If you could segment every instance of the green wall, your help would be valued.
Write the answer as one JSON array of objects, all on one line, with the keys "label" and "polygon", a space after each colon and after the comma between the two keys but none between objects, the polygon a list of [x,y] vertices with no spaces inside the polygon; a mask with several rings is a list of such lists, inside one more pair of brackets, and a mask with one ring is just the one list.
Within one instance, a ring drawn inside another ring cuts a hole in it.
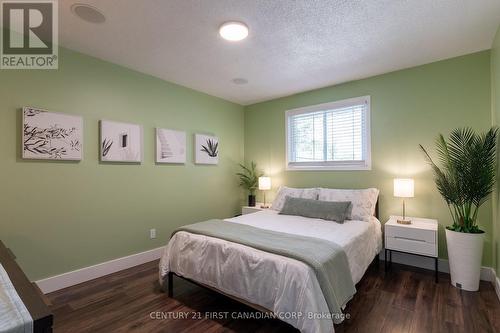
[{"label": "green wall", "polygon": [[[500,56],[500,38],[498,33],[492,52],[487,51],[299,94],[244,107],[90,57],[64,49],[60,50],[60,69],[56,71],[0,71],[0,237],[16,254],[21,265],[32,280],[51,276],[164,245],[175,226],[214,217],[226,217],[237,213],[243,198],[233,174],[242,160],[254,160],[272,177],[274,191],[279,185],[354,188],[373,186],[381,189],[380,207],[382,222],[391,214],[400,214],[400,201],[392,196],[392,178],[397,177],[413,177],[416,181],[416,197],[408,201],[408,215],[438,218],[440,222],[440,257],[446,257],[443,226],[451,221],[445,205],[435,188],[430,171],[418,149],[418,143],[431,148],[437,133],[447,134],[454,127],[471,126],[479,130],[487,129],[494,119],[500,119],[500,106],[491,109],[491,101],[500,98]],[[371,95],[372,127],[372,171],[285,171],[285,110],[310,105],[364,95]],[[44,108],[52,111],[78,114],[84,117],[85,135],[84,160],[80,162],[57,162],[27,161],[20,158],[21,115],[20,108],[27,105]],[[98,123],[100,119],[139,123],[144,126],[144,160],[142,165],[99,163]],[[187,131],[188,162],[184,165],[154,165],[154,127],[174,128]],[[219,166],[194,166],[193,161],[193,133],[212,133],[220,137],[221,157]],[[480,224],[487,233],[483,265],[496,265],[498,273],[500,226],[493,234],[492,217],[498,214],[487,201],[480,213]],[[149,240],[149,228],[157,228],[158,239]]]},{"label": "green wall", "polygon": [[[491,78],[492,92],[491,96],[492,106],[492,113],[493,123],[498,126],[500,125],[500,26],[497,31],[491,51]],[[497,174],[497,190],[494,197],[494,206],[493,213],[495,222],[493,228],[494,233],[492,250],[493,254],[493,265],[496,269],[497,276],[500,276],[500,223],[498,219],[500,216],[500,204],[498,200],[500,199],[499,192],[500,194],[500,150],[497,154],[497,159],[499,162],[499,168]]]},{"label": "green wall", "polygon": [[[374,186],[381,190],[380,204],[381,222],[385,221],[390,214],[401,214],[401,201],[392,196],[393,177],[415,177],[415,198],[408,200],[407,211],[410,216],[438,218],[440,224],[439,239],[439,257],[446,257],[444,226],[451,223],[448,209],[435,188],[430,170],[418,148],[419,143],[433,150],[433,140],[440,133],[447,134],[455,127],[470,126],[478,130],[484,130],[491,126],[490,73],[490,51],[477,53],[335,86],[324,88],[245,107],[245,161],[253,160],[272,177],[274,190],[281,184],[302,187],[311,187],[315,186],[345,188],[361,188]],[[371,95],[372,171],[285,171],[285,110],[364,95]],[[492,208],[489,200],[482,208],[479,217],[479,223],[486,233],[483,265],[492,266]]]},{"label": "green wall", "polygon": [[[165,245],[171,232],[176,226],[210,218],[233,216],[238,210],[242,199],[236,177],[232,176],[243,159],[243,139],[244,122],[243,107],[100,60],[62,49],[60,55],[59,70],[0,70],[0,237],[16,254],[21,265],[30,278],[35,280]],[[84,160],[78,163],[30,161],[20,159],[21,115],[20,109],[24,106],[35,106],[53,111],[82,115],[84,119]],[[142,165],[105,164],[99,163],[98,122],[101,119],[138,123],[144,126],[144,160]],[[173,128],[187,131],[188,160],[186,165],[154,165],[154,127]],[[193,161],[193,133],[212,133],[220,137],[220,162],[218,166],[194,166]],[[157,240],[149,240],[149,228],[157,228]]]}]

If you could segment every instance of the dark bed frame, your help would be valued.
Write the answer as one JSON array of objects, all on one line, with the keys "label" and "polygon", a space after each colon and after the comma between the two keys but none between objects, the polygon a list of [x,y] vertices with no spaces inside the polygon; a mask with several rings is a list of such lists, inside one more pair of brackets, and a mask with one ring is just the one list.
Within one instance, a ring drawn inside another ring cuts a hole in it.
[{"label": "dark bed frame", "polygon": [[[188,278],[181,276],[176,273],[170,271],[168,274],[167,291],[168,297],[173,298],[173,288],[174,290],[173,281],[174,275],[179,278],[201,287],[215,292],[221,294],[234,300],[238,302],[246,305],[256,310],[266,313],[272,313],[273,311],[256,304],[247,301],[242,299],[235,296],[230,295],[221,291],[216,288],[206,285]],[[375,208],[375,213],[374,215],[378,220],[379,216],[379,201],[377,201]],[[373,261],[377,264],[378,268],[379,260],[379,254],[377,253]]]},{"label": "dark bed frame", "polygon": [[22,300],[33,320],[33,333],[52,333],[53,315],[51,311],[44,301],[40,291],[36,285],[32,284],[16,262],[14,254],[0,241],[0,263],[4,268],[8,275],[21,300]]}]

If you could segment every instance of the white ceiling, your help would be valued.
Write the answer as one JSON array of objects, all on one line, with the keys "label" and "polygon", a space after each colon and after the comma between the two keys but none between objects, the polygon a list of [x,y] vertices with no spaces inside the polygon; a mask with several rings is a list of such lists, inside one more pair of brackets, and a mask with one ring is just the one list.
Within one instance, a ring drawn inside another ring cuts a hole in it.
[{"label": "white ceiling", "polygon": [[[490,48],[500,20],[500,0],[84,0],[78,1],[60,0],[60,43],[65,47],[188,87],[244,105],[414,66]],[[242,20],[249,26],[250,34],[246,40],[234,43],[222,40],[218,34],[218,25],[229,20]],[[106,15],[106,23],[92,24],[79,19],[71,13],[70,6],[76,2],[93,5]],[[232,78],[246,78],[249,82],[245,86],[232,83]]]}]

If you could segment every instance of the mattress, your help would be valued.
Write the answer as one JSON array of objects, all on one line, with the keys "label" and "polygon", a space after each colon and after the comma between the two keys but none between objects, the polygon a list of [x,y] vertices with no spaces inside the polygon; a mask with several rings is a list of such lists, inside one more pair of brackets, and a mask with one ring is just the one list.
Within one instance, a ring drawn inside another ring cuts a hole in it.
[{"label": "mattress", "polygon": [[[304,263],[296,260],[215,238],[178,231],[172,238],[167,246],[160,262],[160,279],[163,280],[169,271],[212,287],[230,295],[240,298],[273,311],[277,317],[304,332],[334,332],[333,323],[319,284],[311,268]],[[334,242],[342,247],[346,253],[354,283],[359,282],[372,260],[382,247],[381,224],[374,216],[370,221],[346,221],[342,224],[330,221],[295,216],[281,215],[272,209],[258,212],[228,219],[226,221],[245,224],[264,229],[319,238]]]}]

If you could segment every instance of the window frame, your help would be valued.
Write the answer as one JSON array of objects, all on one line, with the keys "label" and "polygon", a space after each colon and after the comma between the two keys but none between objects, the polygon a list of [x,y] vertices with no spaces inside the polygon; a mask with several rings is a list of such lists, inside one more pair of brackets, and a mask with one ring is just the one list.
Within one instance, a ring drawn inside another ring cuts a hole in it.
[{"label": "window frame", "polygon": [[[356,171],[371,170],[371,99],[368,94],[367,96],[363,96],[314,105],[287,110],[285,113],[285,164],[287,171]],[[366,158],[362,161],[355,161],[301,162],[289,162],[290,153],[289,120],[291,116],[345,107],[361,104],[359,103],[367,103],[365,123],[366,139],[366,147],[362,147],[365,149]]]}]

